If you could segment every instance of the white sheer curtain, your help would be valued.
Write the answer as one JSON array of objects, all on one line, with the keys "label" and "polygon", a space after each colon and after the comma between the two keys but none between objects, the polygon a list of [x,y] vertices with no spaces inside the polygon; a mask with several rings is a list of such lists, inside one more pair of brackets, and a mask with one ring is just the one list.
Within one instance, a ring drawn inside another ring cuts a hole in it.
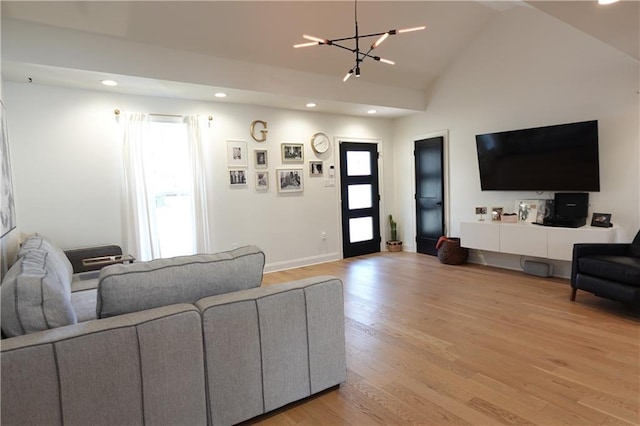
[{"label": "white sheer curtain", "polygon": [[210,252],[210,240],[207,203],[206,186],[206,176],[202,151],[202,131],[199,118],[196,116],[187,116],[184,120],[186,126],[190,168],[192,175],[192,180],[191,184],[192,188],[192,210],[194,214],[194,232],[196,249],[197,253],[206,253]]},{"label": "white sheer curtain", "polygon": [[153,209],[153,201],[150,197],[145,166],[145,139],[148,135],[149,121],[149,115],[137,112],[124,112],[123,156],[124,182],[125,250],[140,260],[149,260],[160,256],[160,250],[157,233],[155,227],[155,217]]}]

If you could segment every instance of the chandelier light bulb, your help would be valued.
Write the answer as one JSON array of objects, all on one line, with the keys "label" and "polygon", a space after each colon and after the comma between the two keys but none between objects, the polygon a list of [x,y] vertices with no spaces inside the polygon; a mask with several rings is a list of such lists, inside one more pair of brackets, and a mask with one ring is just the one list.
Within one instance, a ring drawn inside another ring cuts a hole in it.
[{"label": "chandelier light bulb", "polygon": [[387,64],[394,65],[395,65],[395,62],[391,60],[383,58],[380,58],[379,61]]},{"label": "chandelier light bulb", "polygon": [[416,31],[422,30],[426,29],[426,26],[419,26],[421,27],[416,27],[404,29],[398,30],[397,29],[397,33],[404,33]]},{"label": "chandelier light bulb", "polygon": [[326,43],[327,40],[313,36],[307,35],[303,35],[303,38],[320,43]]},{"label": "chandelier light bulb", "polygon": [[384,33],[371,47],[371,49],[377,48],[382,42],[384,42],[389,35],[388,31],[387,33]]},{"label": "chandelier light bulb", "polygon": [[345,76],[343,79],[343,82],[345,82],[350,78],[353,73],[353,70],[350,70]]},{"label": "chandelier light bulb", "polygon": [[293,47],[296,48],[306,47],[318,45],[321,43],[317,42],[309,42],[307,43],[303,43],[294,45]]}]

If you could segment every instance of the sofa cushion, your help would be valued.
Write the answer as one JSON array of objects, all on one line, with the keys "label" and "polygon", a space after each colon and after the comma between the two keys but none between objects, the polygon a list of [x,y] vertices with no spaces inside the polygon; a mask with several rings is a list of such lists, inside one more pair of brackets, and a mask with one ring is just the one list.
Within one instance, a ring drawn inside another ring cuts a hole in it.
[{"label": "sofa cushion", "polygon": [[95,289],[91,289],[80,291],[71,292],[71,302],[77,317],[77,321],[78,323],[90,321],[96,319],[96,306],[97,290]]},{"label": "sofa cushion", "polygon": [[640,286],[640,258],[625,256],[609,256],[603,255],[599,256],[595,255],[593,256],[580,257],[579,262],[579,270],[581,274],[590,275],[630,285]]},{"label": "sofa cushion", "polygon": [[11,268],[3,281],[1,289],[1,309],[2,329],[6,336],[22,335],[76,323],[77,319],[70,298],[70,284],[68,280],[61,280],[56,272],[59,272],[59,265],[49,251],[38,249],[30,249]]},{"label": "sofa cushion", "polygon": [[257,287],[261,284],[265,258],[264,253],[256,246],[246,246],[231,251],[212,254],[202,254],[155,260],[124,265],[112,265],[102,269],[99,277],[96,308],[97,318],[103,318],[178,303],[193,303],[204,297]]}]

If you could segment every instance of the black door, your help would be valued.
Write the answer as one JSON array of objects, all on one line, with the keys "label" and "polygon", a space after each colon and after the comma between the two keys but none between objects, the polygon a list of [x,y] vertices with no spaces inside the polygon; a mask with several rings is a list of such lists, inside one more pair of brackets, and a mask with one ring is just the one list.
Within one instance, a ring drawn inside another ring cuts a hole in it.
[{"label": "black door", "polygon": [[415,197],[416,201],[416,234],[417,252],[426,254],[437,255],[435,246],[440,236],[444,235],[445,230],[444,217],[444,190],[443,167],[443,155],[444,137],[435,137],[427,139],[415,141],[415,165],[416,191]]},{"label": "black door", "polygon": [[343,142],[340,145],[341,197],[343,244],[343,256],[346,258],[380,251],[381,238],[380,233],[378,167],[378,156],[376,144]]}]

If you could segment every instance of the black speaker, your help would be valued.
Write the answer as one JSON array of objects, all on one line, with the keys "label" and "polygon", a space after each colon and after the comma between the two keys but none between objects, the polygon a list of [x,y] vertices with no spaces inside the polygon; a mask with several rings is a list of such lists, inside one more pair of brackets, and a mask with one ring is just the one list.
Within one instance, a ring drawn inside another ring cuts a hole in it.
[{"label": "black speaker", "polygon": [[554,215],[556,218],[577,219],[586,218],[588,215],[588,193],[556,193],[554,201]]}]

